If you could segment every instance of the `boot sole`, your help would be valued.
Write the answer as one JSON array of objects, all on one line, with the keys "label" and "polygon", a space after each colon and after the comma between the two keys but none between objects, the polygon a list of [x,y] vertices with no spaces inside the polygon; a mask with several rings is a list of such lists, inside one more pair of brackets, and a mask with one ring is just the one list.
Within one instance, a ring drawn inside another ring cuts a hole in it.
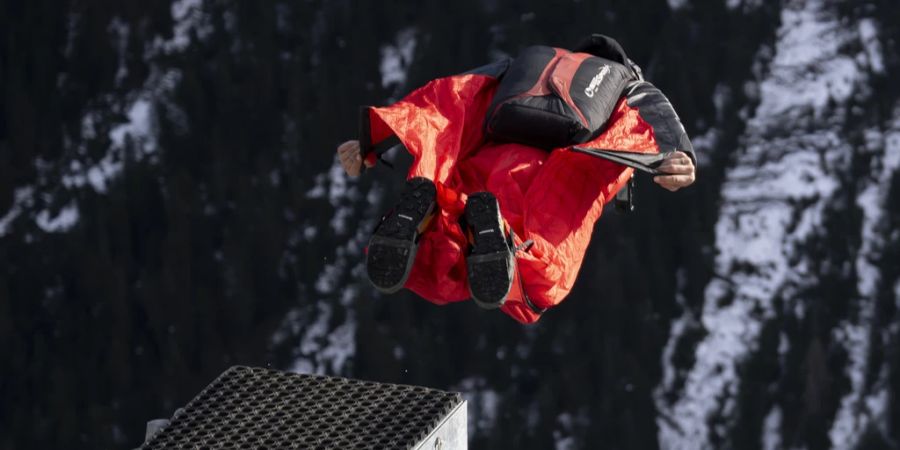
[{"label": "boot sole", "polygon": [[435,209],[436,188],[430,180],[419,178],[408,180],[401,200],[388,217],[386,217],[376,230],[369,242],[366,260],[367,275],[374,287],[382,293],[391,294],[403,288],[409,276],[413,266],[418,247],[419,228]]},{"label": "boot sole", "polygon": [[469,290],[473,300],[481,307],[487,309],[496,309],[503,305],[511,288],[515,266],[515,258],[509,247],[496,199],[491,193],[479,192],[469,196],[465,210],[466,220],[473,234],[474,243],[471,252],[467,258]]}]

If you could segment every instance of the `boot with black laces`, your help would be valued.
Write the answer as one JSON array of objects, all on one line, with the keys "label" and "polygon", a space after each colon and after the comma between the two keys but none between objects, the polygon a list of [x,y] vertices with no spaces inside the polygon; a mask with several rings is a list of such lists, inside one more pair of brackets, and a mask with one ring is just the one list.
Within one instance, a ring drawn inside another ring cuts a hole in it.
[{"label": "boot with black laces", "polygon": [[389,294],[399,291],[405,284],[412,269],[420,238],[435,212],[436,206],[436,188],[431,180],[421,177],[408,179],[399,203],[382,218],[369,242],[366,260],[367,275],[372,284],[381,292]]},{"label": "boot with black laces", "polygon": [[511,288],[515,270],[515,248],[512,241],[512,235],[507,232],[500,213],[498,201],[491,192],[479,192],[469,195],[465,210],[465,219],[471,245],[470,252],[467,257],[468,281],[470,293],[476,304],[485,309],[493,309],[502,307]]}]

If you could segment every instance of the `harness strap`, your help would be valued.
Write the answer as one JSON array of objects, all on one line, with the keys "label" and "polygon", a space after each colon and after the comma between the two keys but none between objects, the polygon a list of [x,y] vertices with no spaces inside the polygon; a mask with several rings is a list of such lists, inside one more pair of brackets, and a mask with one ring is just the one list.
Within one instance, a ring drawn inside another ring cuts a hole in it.
[{"label": "harness strap", "polygon": [[[359,110],[359,140],[361,157],[365,160],[370,153],[374,152],[378,161],[394,170],[394,164],[386,160],[383,155],[390,149],[401,143],[398,137],[394,135],[376,144],[372,143],[371,133],[370,106],[361,106]],[[365,164],[362,164],[361,169],[363,171],[367,170]]]},{"label": "harness strap", "polygon": [[622,187],[616,194],[614,202],[616,211],[620,213],[628,213],[634,210],[634,197],[633,199],[635,180],[633,172],[625,186]]},{"label": "harness strap", "polygon": [[[544,308],[538,308],[529,297],[526,291],[518,263],[516,263],[516,271],[519,282],[519,287],[525,304],[535,313],[539,315],[543,314],[548,309]],[[510,246],[514,255],[520,251],[528,252],[534,244],[534,241],[530,239],[523,242],[517,246],[513,246],[514,236],[514,232],[510,229],[509,238]]]}]

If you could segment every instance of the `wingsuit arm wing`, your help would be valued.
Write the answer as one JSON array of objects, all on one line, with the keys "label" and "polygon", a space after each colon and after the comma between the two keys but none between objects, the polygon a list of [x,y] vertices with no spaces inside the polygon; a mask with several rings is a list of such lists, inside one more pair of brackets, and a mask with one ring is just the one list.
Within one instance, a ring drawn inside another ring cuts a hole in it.
[{"label": "wingsuit arm wing", "polygon": [[[361,106],[359,117],[359,138],[361,153],[368,163],[373,166],[377,160],[387,163],[381,158],[383,154],[395,146],[401,144],[401,140],[397,137],[389,127],[381,126],[373,126],[373,120],[380,120],[372,116],[372,106]],[[459,75],[481,75],[499,80],[507,71],[512,61],[509,57],[468,71]]]},{"label": "wingsuit arm wing", "polygon": [[638,109],[641,118],[653,127],[655,139],[662,153],[674,151],[682,151],[689,155],[696,168],[697,162],[691,141],[671,103],[661,91],[649,82],[642,80],[631,83],[626,89],[626,99],[629,106]]}]

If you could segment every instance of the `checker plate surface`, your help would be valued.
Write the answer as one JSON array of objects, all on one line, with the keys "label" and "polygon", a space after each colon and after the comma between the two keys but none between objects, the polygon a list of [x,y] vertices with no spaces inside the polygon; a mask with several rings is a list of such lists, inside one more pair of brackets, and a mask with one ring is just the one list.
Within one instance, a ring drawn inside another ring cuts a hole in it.
[{"label": "checker plate surface", "polygon": [[172,419],[171,423],[143,445],[141,449],[374,449],[410,449],[427,437],[462,400],[459,394],[414,386],[374,383],[341,378],[290,373],[258,368],[236,366],[227,370],[208,386]]}]

